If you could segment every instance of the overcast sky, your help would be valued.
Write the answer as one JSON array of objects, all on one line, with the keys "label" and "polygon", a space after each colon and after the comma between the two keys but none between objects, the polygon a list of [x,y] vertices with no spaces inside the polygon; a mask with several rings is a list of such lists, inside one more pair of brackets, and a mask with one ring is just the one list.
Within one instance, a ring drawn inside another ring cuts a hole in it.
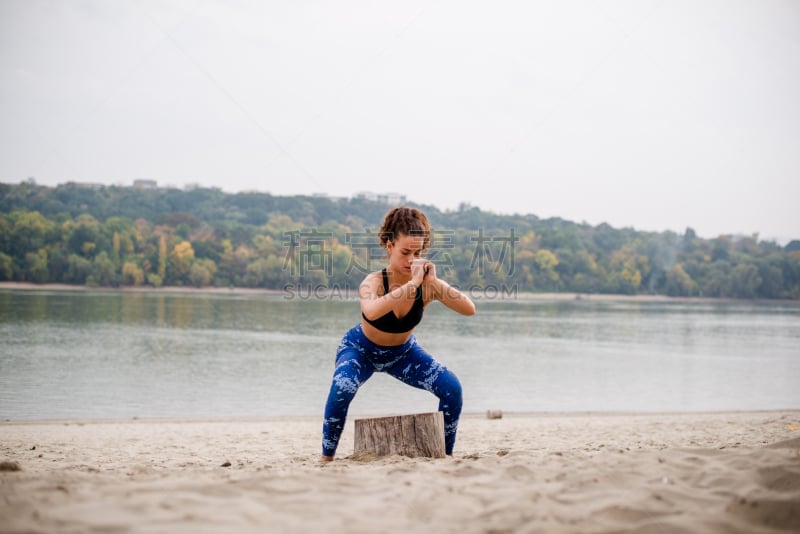
[{"label": "overcast sky", "polygon": [[401,193],[412,201],[454,210],[462,201],[497,213],[522,213],[653,231],[695,229],[703,238],[738,232],[786,242],[800,234],[800,3],[795,0],[586,1],[342,0],[336,2],[275,0],[187,1],[0,0],[0,181],[14,184],[31,177],[44,186],[72,181],[127,185],[140,178],[157,180],[160,186],[198,184],[230,191],[257,190],[279,195],[323,193],[347,197],[362,191]]}]

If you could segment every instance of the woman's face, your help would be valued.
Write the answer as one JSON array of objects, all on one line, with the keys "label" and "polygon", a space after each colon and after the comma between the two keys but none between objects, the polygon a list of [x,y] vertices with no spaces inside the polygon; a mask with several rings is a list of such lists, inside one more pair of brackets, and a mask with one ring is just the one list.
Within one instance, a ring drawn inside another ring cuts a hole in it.
[{"label": "woman's face", "polygon": [[387,242],[387,248],[389,255],[389,261],[390,265],[394,270],[411,275],[411,265],[414,259],[422,258],[425,240],[424,236],[411,236],[403,234],[399,234],[395,240]]}]

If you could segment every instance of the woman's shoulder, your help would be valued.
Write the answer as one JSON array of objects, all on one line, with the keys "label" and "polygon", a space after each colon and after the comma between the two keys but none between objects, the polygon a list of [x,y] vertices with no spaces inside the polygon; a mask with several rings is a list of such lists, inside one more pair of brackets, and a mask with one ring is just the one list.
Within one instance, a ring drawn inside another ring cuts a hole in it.
[{"label": "woman's shoulder", "polygon": [[362,281],[361,284],[362,287],[378,287],[383,285],[382,280],[382,271],[375,271],[367,274]]},{"label": "woman's shoulder", "polygon": [[364,281],[371,280],[382,280],[383,274],[382,270],[377,270],[379,271],[373,271],[364,276]]}]

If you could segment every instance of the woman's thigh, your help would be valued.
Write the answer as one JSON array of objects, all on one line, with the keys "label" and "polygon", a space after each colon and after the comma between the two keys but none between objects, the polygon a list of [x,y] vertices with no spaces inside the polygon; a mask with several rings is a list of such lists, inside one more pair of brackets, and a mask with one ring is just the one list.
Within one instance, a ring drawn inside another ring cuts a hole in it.
[{"label": "woman's thigh", "polygon": [[454,373],[419,346],[415,345],[405,356],[390,369],[385,370],[388,374],[411,386],[431,392],[437,395],[441,394],[443,388],[451,389],[455,387],[461,388]]}]

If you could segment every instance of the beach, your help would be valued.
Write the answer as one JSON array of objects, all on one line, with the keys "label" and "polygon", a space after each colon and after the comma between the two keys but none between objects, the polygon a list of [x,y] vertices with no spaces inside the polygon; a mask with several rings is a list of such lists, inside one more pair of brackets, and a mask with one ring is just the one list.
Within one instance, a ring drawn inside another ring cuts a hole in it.
[{"label": "beach", "polygon": [[0,422],[0,533],[146,532],[171,533],[219,532],[450,532],[467,533],[536,532],[549,533],[674,532],[767,533],[800,531],[800,410],[779,411],[651,414],[504,413],[499,420],[478,413],[463,415],[454,456],[440,459],[353,455],[354,418],[348,420],[335,462],[319,464],[321,419],[314,417],[218,420],[153,420]]}]

